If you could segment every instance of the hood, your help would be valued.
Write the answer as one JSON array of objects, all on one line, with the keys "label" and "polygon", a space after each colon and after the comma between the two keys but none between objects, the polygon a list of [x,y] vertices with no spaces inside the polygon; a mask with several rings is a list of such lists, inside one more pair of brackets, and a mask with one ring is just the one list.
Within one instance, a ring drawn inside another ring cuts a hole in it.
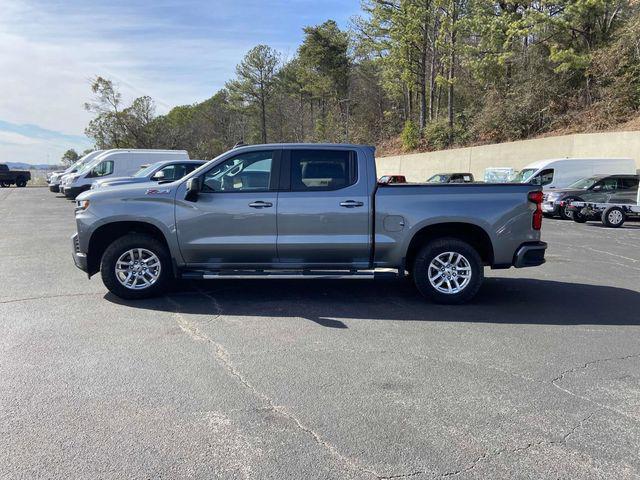
[{"label": "hood", "polygon": [[167,197],[172,197],[179,183],[175,182],[160,185],[156,182],[152,181],[146,181],[146,182],[126,183],[118,185],[109,185],[109,188],[100,188],[87,190],[78,196],[76,200],[88,200],[92,201],[113,200],[119,200],[140,199],[154,196]]},{"label": "hood", "polygon": [[150,181],[146,178],[128,177],[110,177],[93,182],[92,188],[111,187],[116,185],[120,185],[134,183],[142,183]]},{"label": "hood", "polygon": [[553,189],[545,190],[544,193],[547,196],[553,196],[559,198],[565,197],[571,195],[580,195],[588,192],[588,190],[580,189],[560,188],[562,189]]}]

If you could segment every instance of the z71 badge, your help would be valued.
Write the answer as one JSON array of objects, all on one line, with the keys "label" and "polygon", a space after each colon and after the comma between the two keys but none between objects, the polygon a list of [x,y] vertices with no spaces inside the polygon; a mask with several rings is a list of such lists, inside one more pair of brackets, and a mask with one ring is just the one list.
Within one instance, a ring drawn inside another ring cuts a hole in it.
[{"label": "z71 badge", "polygon": [[168,194],[170,193],[170,189],[147,189],[146,192],[147,195],[155,195]]}]

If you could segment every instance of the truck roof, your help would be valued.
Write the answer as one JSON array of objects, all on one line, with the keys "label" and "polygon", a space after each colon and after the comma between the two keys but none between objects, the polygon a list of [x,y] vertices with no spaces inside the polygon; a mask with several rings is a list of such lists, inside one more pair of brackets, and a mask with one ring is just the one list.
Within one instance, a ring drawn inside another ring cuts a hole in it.
[{"label": "truck roof", "polygon": [[249,150],[264,148],[366,148],[375,150],[375,147],[371,145],[342,143],[269,143],[267,144],[244,145],[233,149],[234,151]]}]

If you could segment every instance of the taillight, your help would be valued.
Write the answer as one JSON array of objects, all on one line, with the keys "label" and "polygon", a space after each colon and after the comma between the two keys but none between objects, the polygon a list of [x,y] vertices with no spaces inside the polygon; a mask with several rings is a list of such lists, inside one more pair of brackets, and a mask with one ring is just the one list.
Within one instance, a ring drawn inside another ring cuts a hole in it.
[{"label": "taillight", "polygon": [[541,204],[543,200],[543,191],[534,191],[528,193],[528,200],[533,203],[536,204],[536,208],[533,214],[532,225],[533,230],[540,230],[542,225],[542,221],[543,215],[541,207]]}]

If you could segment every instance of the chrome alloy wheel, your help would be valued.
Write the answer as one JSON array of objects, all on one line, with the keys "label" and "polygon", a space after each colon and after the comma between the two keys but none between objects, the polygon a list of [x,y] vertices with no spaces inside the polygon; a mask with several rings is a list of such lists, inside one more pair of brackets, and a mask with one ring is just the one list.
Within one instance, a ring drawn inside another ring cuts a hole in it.
[{"label": "chrome alloy wheel", "polygon": [[608,220],[611,224],[616,225],[622,222],[623,218],[623,216],[622,212],[616,209],[613,209],[608,213],[607,218]]},{"label": "chrome alloy wheel", "polygon": [[438,292],[446,294],[456,294],[461,292],[470,283],[472,272],[470,262],[461,254],[454,252],[445,252],[436,256],[431,262],[427,270],[428,279],[430,283]]},{"label": "chrome alloy wheel", "polygon": [[115,269],[116,278],[124,287],[133,290],[141,290],[150,287],[159,279],[161,271],[161,264],[159,258],[151,251],[143,248],[129,249],[121,255],[116,262]]}]

